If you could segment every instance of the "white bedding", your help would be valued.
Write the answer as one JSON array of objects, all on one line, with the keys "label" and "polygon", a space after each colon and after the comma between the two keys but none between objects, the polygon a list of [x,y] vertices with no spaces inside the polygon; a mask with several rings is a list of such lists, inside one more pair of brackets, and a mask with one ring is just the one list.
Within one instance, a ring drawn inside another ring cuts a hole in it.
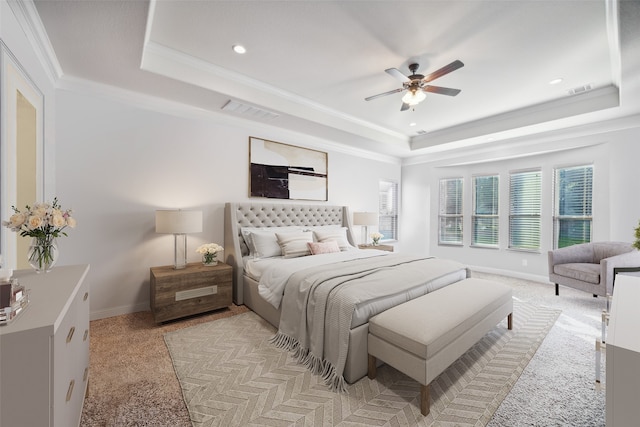
[{"label": "white bedding", "polygon": [[277,257],[258,259],[247,259],[245,262],[245,273],[259,282],[258,288],[260,296],[276,308],[279,308],[284,292],[284,288],[287,281],[292,274],[303,269],[327,264],[377,256],[386,256],[390,252],[369,249],[363,250],[354,249],[348,251],[286,259],[282,257]]}]

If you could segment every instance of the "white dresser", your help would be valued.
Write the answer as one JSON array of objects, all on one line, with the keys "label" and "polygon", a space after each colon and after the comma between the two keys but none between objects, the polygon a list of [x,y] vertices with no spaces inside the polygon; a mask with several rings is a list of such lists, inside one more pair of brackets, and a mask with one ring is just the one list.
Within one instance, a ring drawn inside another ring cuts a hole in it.
[{"label": "white dresser", "polygon": [[0,326],[0,426],[23,427],[70,427],[79,425],[88,380],[89,356],[89,289],[84,280],[89,269],[89,265],[57,266],[50,273],[36,274],[31,270],[20,270],[13,273],[30,293],[30,302],[25,311],[9,324]]},{"label": "white dresser", "polygon": [[606,345],[606,427],[626,427],[639,425],[640,415],[640,312],[639,308],[640,296],[640,277],[618,275],[615,282]]}]

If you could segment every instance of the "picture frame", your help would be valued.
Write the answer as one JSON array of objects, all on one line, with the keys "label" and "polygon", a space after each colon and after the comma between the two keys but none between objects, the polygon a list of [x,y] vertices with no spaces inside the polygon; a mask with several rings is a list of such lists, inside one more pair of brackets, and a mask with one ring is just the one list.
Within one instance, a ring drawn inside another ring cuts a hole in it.
[{"label": "picture frame", "polygon": [[328,201],[328,156],[326,152],[296,146],[254,137],[249,137],[249,197],[273,198],[278,199]]}]

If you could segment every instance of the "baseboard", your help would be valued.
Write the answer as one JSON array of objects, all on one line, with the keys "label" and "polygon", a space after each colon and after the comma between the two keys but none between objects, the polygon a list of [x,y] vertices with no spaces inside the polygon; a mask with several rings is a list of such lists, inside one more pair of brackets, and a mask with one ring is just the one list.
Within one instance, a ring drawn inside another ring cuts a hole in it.
[{"label": "baseboard", "polygon": [[105,318],[134,313],[142,311],[149,311],[150,309],[149,302],[126,306],[121,306],[108,309],[104,310],[92,311],[90,314],[90,320],[96,320]]},{"label": "baseboard", "polygon": [[499,269],[481,266],[468,266],[472,271],[476,271],[486,273],[500,275],[522,279],[527,280],[538,282],[546,284],[550,284],[549,280],[547,276],[543,276],[537,275],[518,272],[509,270]]}]

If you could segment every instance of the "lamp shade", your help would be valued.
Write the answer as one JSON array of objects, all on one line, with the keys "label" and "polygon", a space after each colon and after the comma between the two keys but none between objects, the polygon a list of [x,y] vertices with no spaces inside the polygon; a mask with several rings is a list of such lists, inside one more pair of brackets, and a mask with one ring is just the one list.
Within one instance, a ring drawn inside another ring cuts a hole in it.
[{"label": "lamp shade", "polygon": [[373,225],[378,225],[378,213],[372,212],[354,212],[353,219],[354,225],[368,226]]},{"label": "lamp shade", "polygon": [[405,94],[402,99],[403,102],[412,106],[416,105],[423,101],[426,97],[425,93],[421,90],[417,90],[415,91],[410,91]]},{"label": "lamp shade", "polygon": [[155,222],[156,224],[156,233],[181,234],[202,232],[203,222],[203,216],[202,211],[186,210],[157,210]]}]

